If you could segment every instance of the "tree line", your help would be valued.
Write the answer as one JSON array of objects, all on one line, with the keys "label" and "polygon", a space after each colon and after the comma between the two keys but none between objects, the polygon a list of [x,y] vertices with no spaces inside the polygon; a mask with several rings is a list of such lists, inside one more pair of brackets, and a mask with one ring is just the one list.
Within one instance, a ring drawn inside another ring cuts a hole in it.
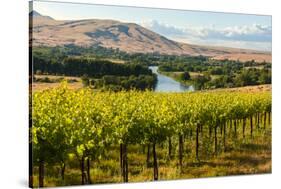
[{"label": "tree line", "polygon": [[143,90],[154,90],[156,86],[157,82],[157,76],[158,75],[154,74],[152,75],[142,75],[136,76],[132,75],[130,76],[120,76],[106,75],[101,78],[98,79],[94,78],[90,78],[86,76],[83,76],[82,79],[84,86],[88,86],[94,89],[99,89],[113,91],[118,92],[116,91],[129,90],[133,90],[133,89],[145,91]]},{"label": "tree line", "polygon": [[[238,61],[230,61],[226,60],[220,61],[207,61],[192,62],[170,63],[164,63],[159,66],[159,70],[164,73],[168,73],[169,75],[175,75],[174,77],[181,82],[186,84],[190,84],[194,85],[197,90],[205,89],[222,88],[227,88],[248,86],[255,85],[267,84],[271,84],[271,63],[257,63],[253,61],[242,63]],[[173,74],[169,74],[175,72],[183,72],[178,75]],[[196,73],[192,77],[191,75],[192,71]]]},{"label": "tree line", "polygon": [[[49,59],[43,56],[33,56],[33,72],[39,74],[63,75],[68,76],[74,76],[81,77],[84,85],[87,86],[91,86],[94,88],[102,88],[106,90],[111,90],[116,91],[134,89],[142,90],[149,89],[153,90],[155,87],[157,82],[157,78],[148,67],[137,64],[123,64],[113,63],[107,60],[103,60],[90,58],[76,57],[64,57],[63,60],[59,61],[59,58]],[[43,79],[37,79],[34,76],[34,81],[45,81],[49,83],[53,81],[47,77]]]},{"label": "tree line", "polygon": [[50,60],[46,59],[43,57],[34,56],[33,63],[33,69],[34,73],[49,74],[59,75],[74,76],[80,76],[87,75],[90,77],[96,77],[98,78],[105,75],[127,76],[134,75],[136,76],[141,75],[152,75],[152,72],[147,67],[137,64],[123,64],[113,63],[107,60],[102,60],[89,58],[77,57],[69,57],[65,58],[60,62],[52,59]]}]

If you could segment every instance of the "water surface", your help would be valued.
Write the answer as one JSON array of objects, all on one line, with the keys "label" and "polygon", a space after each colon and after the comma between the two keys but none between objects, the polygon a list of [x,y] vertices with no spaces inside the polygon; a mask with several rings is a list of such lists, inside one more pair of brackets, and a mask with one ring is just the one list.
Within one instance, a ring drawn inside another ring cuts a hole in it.
[{"label": "water surface", "polygon": [[163,75],[158,72],[158,66],[150,66],[149,69],[151,69],[153,73],[157,74],[157,77],[158,81],[156,85],[155,91],[158,92],[179,92],[190,91],[194,91],[194,87],[192,86],[188,86],[184,85],[177,81],[167,76]]}]

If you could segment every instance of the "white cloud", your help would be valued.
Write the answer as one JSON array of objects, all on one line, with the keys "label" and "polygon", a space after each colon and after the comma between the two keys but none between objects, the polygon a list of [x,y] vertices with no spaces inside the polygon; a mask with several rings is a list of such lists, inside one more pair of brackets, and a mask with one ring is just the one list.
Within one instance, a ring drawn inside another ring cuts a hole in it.
[{"label": "white cloud", "polygon": [[210,38],[217,39],[234,40],[249,41],[260,42],[270,42],[271,40],[271,27],[269,26],[265,26],[257,24],[252,24],[254,25],[246,26],[239,26],[227,27],[222,29],[210,28],[206,28],[202,29],[205,31],[205,36],[202,37],[204,38]]},{"label": "white cloud", "polygon": [[145,21],[140,23],[142,26],[152,30],[163,35],[184,35],[185,33],[185,32],[184,28],[180,28],[163,23],[159,22],[155,20],[151,20],[149,21]]},{"label": "white cloud", "polygon": [[272,31],[271,26],[256,24],[240,26],[234,26],[222,28],[217,28],[213,25],[203,27],[199,27],[187,26],[183,28],[173,26],[153,20],[140,23],[143,26],[151,30],[167,37],[178,41],[196,43],[200,44],[205,43],[209,45],[217,45],[217,44],[221,46],[225,45],[229,47],[247,48],[261,50],[266,50],[270,51],[271,49]]}]

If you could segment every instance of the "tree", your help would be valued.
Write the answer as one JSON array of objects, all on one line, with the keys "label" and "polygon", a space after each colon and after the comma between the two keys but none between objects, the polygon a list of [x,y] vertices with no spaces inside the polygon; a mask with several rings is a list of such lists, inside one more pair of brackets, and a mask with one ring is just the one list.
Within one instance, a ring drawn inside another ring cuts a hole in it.
[{"label": "tree", "polygon": [[81,78],[84,88],[85,87],[89,86],[90,82],[90,79],[89,78],[85,73]]},{"label": "tree", "polygon": [[194,84],[197,89],[205,89],[206,87],[206,83],[211,80],[211,77],[208,75],[200,75],[196,76],[193,80]]},{"label": "tree", "polygon": [[191,77],[190,76],[189,72],[183,72],[180,76],[180,80],[181,80],[185,81],[190,80]]}]

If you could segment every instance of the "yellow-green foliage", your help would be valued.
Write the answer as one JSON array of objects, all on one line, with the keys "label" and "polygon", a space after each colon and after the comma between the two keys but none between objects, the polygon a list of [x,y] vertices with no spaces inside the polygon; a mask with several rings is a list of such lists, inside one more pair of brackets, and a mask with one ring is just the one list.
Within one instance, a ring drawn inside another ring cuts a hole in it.
[{"label": "yellow-green foliage", "polygon": [[[35,166],[38,160],[44,158],[44,161],[50,165],[57,164],[67,159],[73,160],[75,156],[79,158],[84,157],[88,157],[97,160],[101,160],[111,147],[120,144],[146,144],[153,143],[162,144],[169,137],[176,137],[179,133],[184,134],[190,131],[194,131],[199,125],[203,125],[212,128],[232,120],[239,120],[248,118],[258,114],[271,112],[271,93],[267,92],[254,93],[232,92],[214,92],[210,93],[206,92],[182,93],[157,93],[149,91],[141,92],[137,91],[117,92],[94,92],[90,89],[85,88],[76,91],[68,89],[66,83],[58,88],[37,92],[32,95],[32,140]],[[109,179],[118,172],[118,164],[114,164],[113,160],[107,159],[103,164],[109,172],[103,173]],[[147,175],[143,174],[150,171],[137,164],[139,162],[133,162],[136,166],[134,172],[129,174],[133,179],[138,173],[142,176],[135,179],[136,181],[147,180]],[[179,178],[177,170],[170,167],[160,167],[160,171],[170,170],[170,172],[164,175],[168,178]],[[165,164],[166,159],[166,154],[159,150],[159,156],[164,162],[159,162]],[[137,152],[128,156],[132,159],[145,159],[142,157],[137,157]],[[93,172],[99,172],[103,169],[94,169]],[[119,157],[114,154],[110,156]],[[202,136],[202,141],[206,139]],[[114,181],[119,180],[114,177]]]}]

